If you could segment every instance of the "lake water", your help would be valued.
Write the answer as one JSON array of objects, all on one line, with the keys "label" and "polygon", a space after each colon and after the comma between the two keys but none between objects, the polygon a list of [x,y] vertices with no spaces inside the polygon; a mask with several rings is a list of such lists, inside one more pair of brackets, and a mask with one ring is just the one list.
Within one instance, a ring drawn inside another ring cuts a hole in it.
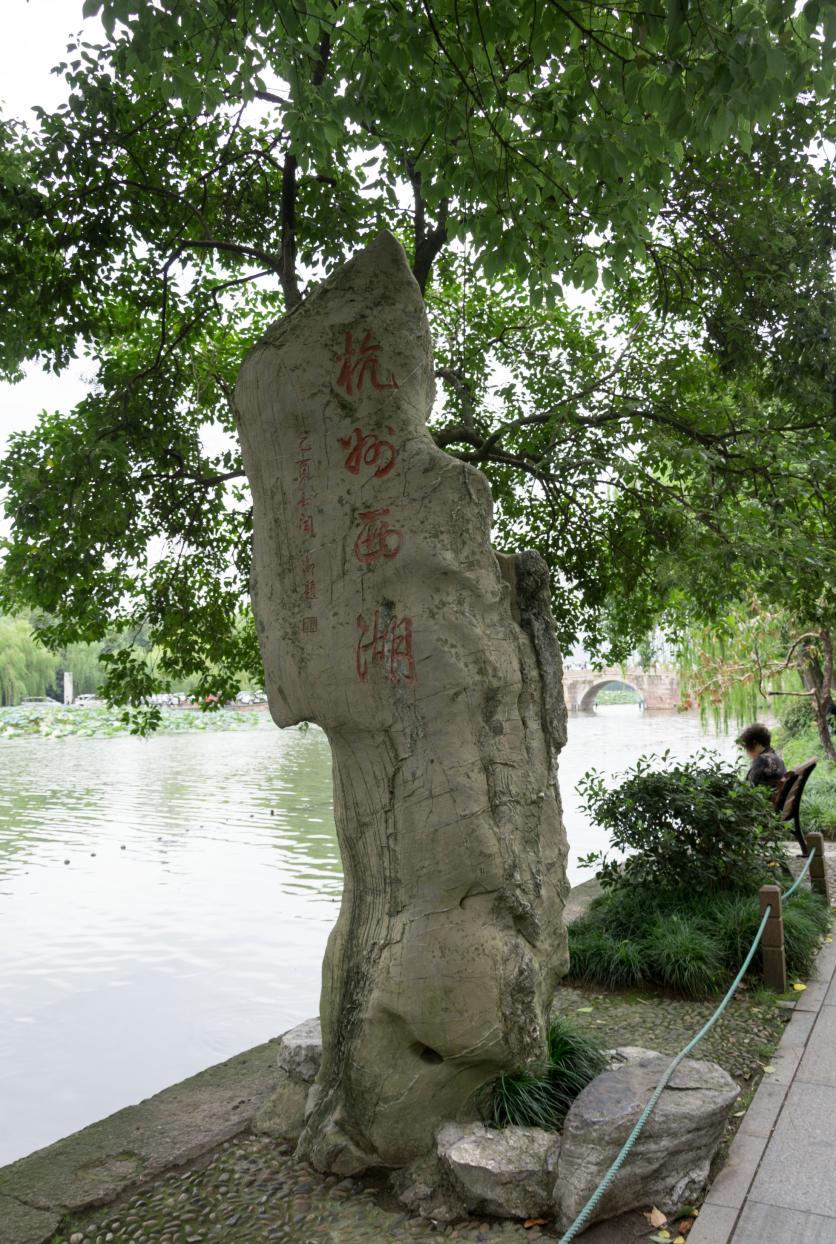
[{"label": "lake water", "polygon": [[[318,729],[279,731],[262,717],[250,730],[134,738],[0,739],[0,1164],[6,1163],[290,1027],[318,1010],[320,961],[341,894],[341,870],[332,820],[329,748]],[[606,845],[579,812],[574,786],[588,767],[620,772],[642,754],[670,749],[675,756],[688,756],[707,743],[728,756],[735,750],[728,737],[706,737],[694,715],[642,714],[631,705],[570,718],[569,742],[561,757],[560,780],[570,844],[570,877],[575,883],[588,877],[576,868],[577,856]]]}]

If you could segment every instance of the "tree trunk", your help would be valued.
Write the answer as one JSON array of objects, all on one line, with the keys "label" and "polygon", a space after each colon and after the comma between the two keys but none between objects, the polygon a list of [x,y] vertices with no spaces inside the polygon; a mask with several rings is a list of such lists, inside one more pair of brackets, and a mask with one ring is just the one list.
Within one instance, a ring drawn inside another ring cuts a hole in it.
[{"label": "tree trunk", "polygon": [[321,1168],[350,1174],[372,1166],[401,1166],[427,1150],[441,1121],[476,1117],[476,1093],[499,1074],[544,1054],[547,1010],[568,960],[562,912],[567,892],[566,847],[556,780],[556,756],[566,737],[560,666],[553,633],[545,567],[535,553],[499,558],[490,547],[491,498],[484,476],[435,447],[425,428],[434,393],[430,339],[423,303],[400,244],[383,233],[272,329],[244,363],[236,393],[244,460],[254,500],[253,598],[272,716],[281,727],[307,719],[322,725],[333,748],[335,817],[345,876],[341,910],[326,951],[322,986],[323,1064],[311,1097],[299,1152]]},{"label": "tree trunk", "polygon": [[806,647],[802,658],[801,669],[802,681],[811,692],[815,719],[820,741],[826,756],[833,762],[836,762],[836,750],[830,728],[830,723],[833,710],[832,688],[833,676],[833,645],[831,633],[825,628],[819,632],[822,656]]}]

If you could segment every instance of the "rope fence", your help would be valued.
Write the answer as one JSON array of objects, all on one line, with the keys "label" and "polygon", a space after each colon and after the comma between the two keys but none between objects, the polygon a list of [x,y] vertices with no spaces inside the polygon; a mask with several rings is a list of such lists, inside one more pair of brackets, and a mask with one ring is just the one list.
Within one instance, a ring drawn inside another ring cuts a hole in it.
[{"label": "rope fence", "polygon": [[[791,898],[811,869],[815,858],[818,864],[811,876],[816,889],[827,897],[827,884],[824,862],[823,838],[818,834],[808,834],[810,850],[802,870],[792,886],[782,893],[779,886],[764,886],[761,892],[762,916],[758,930],[741,967],[716,1010],[699,1031],[675,1057],[661,1077],[645,1107],[614,1161],[594,1192],[568,1229],[560,1238],[559,1244],[570,1244],[584,1227],[605,1193],[615,1178],[633,1147],[675,1070],[686,1057],[704,1038],[723,1014],[751,964],[768,924],[777,921],[780,926],[780,960],[783,965],[784,954],[783,945],[782,904]],[[767,890],[772,901],[763,902]],[[777,901],[773,894],[777,890]]]}]

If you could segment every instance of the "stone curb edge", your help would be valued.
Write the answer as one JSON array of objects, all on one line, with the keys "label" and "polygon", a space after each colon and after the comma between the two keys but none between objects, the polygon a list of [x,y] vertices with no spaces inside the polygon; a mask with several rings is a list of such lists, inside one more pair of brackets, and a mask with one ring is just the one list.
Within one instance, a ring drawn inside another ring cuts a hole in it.
[{"label": "stone curb edge", "polygon": [[699,1215],[688,1237],[689,1244],[731,1244],[743,1208],[794,1079],[816,1020],[822,1008],[836,968],[836,942],[825,945],[819,952],[807,990],[799,997],[770,1064],[776,1069],[763,1078],[730,1147],[726,1162],[709,1189]]}]

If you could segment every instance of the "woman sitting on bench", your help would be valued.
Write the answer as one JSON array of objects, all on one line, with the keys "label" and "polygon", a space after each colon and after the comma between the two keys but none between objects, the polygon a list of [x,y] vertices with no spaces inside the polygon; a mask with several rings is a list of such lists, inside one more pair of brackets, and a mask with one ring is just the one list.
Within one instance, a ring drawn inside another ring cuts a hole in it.
[{"label": "woman sitting on bench", "polygon": [[771,746],[771,734],[768,728],[760,723],[754,723],[743,730],[736,741],[744,750],[751,762],[746,781],[754,785],[766,785],[774,789],[786,772],[783,760]]}]

